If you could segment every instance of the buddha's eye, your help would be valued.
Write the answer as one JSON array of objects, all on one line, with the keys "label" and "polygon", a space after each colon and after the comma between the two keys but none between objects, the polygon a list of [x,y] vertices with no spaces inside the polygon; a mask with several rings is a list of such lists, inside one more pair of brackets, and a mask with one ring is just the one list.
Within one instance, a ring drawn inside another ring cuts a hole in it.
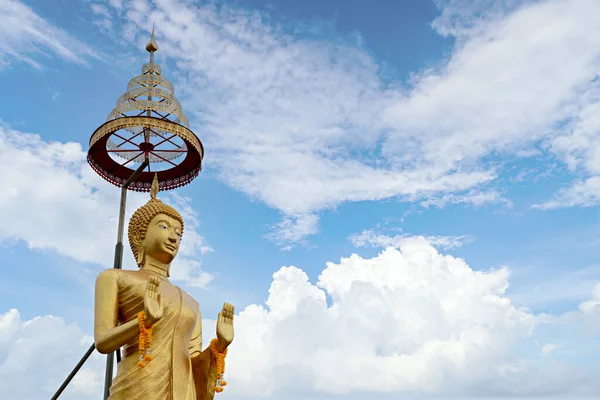
[{"label": "buddha's eye", "polygon": [[164,225],[159,225],[162,229],[167,230],[169,229]]}]

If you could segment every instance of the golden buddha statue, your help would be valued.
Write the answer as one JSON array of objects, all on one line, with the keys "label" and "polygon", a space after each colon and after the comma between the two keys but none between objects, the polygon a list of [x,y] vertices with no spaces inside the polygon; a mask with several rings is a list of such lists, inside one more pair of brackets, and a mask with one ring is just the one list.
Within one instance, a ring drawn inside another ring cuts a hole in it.
[{"label": "golden buddha statue", "polygon": [[[177,254],[184,227],[183,219],[176,210],[157,199],[158,183],[155,176],[151,192],[151,200],[134,213],[129,223],[128,234],[130,246],[139,267],[137,271],[114,269],[104,270],[97,278],[95,289],[95,319],[94,334],[97,351],[106,355],[123,347],[123,359],[118,363],[116,376],[110,389],[110,400],[198,400],[213,399],[215,392],[222,390],[217,381],[221,378],[217,369],[234,335],[233,325],[234,307],[226,302],[217,320],[216,332],[217,338],[202,352],[202,321],[198,303],[187,293],[169,281],[170,266]],[[145,342],[151,342],[150,349],[146,354],[141,354]]]}]

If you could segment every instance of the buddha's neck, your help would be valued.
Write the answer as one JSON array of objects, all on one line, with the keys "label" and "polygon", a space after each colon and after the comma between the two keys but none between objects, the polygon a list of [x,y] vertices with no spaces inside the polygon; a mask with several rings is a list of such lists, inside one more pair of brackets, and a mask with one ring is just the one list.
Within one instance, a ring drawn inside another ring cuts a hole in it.
[{"label": "buddha's neck", "polygon": [[141,268],[142,269],[148,272],[152,272],[157,274],[163,277],[167,278],[168,276],[169,265],[159,261],[152,257],[147,255],[143,258],[145,258],[144,263]]}]

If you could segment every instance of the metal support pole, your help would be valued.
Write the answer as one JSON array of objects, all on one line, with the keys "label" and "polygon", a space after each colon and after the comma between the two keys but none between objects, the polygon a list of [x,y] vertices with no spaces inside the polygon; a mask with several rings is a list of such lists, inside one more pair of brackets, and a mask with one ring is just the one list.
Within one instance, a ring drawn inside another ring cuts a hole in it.
[{"label": "metal support pole", "polygon": [[[125,215],[126,205],[127,189],[131,184],[149,163],[147,156],[144,161],[123,185],[121,191],[120,207],[118,227],[117,238],[117,243],[115,247],[114,268],[118,269],[122,269],[123,245],[123,236]],[[120,348],[113,353],[109,353],[107,357],[105,377],[104,400],[108,399],[112,382],[114,362],[114,355],[117,354],[117,362],[120,362],[121,357]]]},{"label": "metal support pole", "polygon": [[62,393],[79,370],[95,349],[95,344],[92,344],[91,346],[79,362],[65,380],[51,399],[52,400],[56,400]]}]

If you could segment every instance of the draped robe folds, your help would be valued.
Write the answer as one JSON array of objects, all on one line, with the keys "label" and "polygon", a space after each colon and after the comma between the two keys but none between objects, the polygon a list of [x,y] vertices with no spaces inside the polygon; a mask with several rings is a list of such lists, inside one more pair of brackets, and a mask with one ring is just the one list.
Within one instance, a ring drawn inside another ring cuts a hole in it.
[{"label": "draped robe folds", "polygon": [[[139,358],[139,335],[132,339],[121,348],[123,359],[117,366],[117,374],[111,386],[109,400],[202,400],[213,399],[214,389],[207,380],[214,386],[215,375],[214,366],[209,362],[197,362],[191,358],[201,353],[202,341],[201,316],[198,303],[188,294],[165,279],[161,279],[159,291],[161,292],[164,311],[163,316],[154,326],[152,335],[151,352],[152,359],[143,369],[137,365]],[[138,313],[144,310],[144,298],[149,275],[144,271],[122,271],[111,270],[111,274],[117,273],[117,298],[113,301],[118,310],[118,322],[122,324],[137,318]],[[112,301],[106,297],[103,301]],[[113,318],[107,314],[105,318]]]}]

